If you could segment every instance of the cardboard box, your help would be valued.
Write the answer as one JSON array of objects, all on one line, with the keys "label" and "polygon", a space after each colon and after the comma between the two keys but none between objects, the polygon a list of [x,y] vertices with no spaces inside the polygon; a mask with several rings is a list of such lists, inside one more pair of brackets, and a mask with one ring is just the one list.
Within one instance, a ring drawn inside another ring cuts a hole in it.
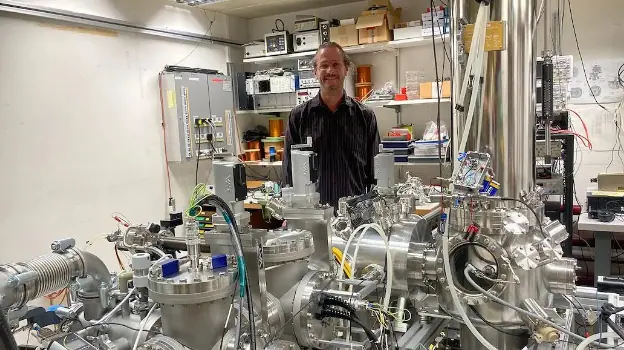
[{"label": "cardboard box", "polygon": [[362,12],[360,16],[369,16],[373,15],[384,14],[387,16],[388,24],[389,29],[393,29],[396,23],[399,23],[402,12],[402,8],[397,8],[396,10],[390,11],[386,9],[368,10]]},{"label": "cardboard box", "polygon": [[383,10],[379,11],[375,11],[375,14],[366,14],[374,11],[366,11],[358,18],[355,26],[358,31],[359,44],[366,44],[389,41],[392,40],[392,33],[390,29],[388,17],[389,14],[387,10]]},{"label": "cardboard box", "polygon": [[348,25],[343,25],[336,27],[330,27],[330,40],[337,43],[343,47],[353,46],[358,45],[359,41],[358,34],[358,29],[356,28],[356,24],[352,24]]},{"label": "cardboard box", "polygon": [[437,99],[439,94],[441,98],[449,98],[451,95],[451,85],[450,81],[443,81],[442,84],[436,84],[436,82],[430,82],[420,83],[420,99]]},{"label": "cardboard box", "polygon": [[422,37],[422,27],[418,26],[413,27],[397,28],[393,29],[394,39],[392,40],[402,40],[407,39],[418,38]]},{"label": "cardboard box", "polygon": [[385,7],[389,12],[394,13],[395,11],[394,7],[392,5],[390,0],[368,0],[368,6],[369,8],[374,7]]}]

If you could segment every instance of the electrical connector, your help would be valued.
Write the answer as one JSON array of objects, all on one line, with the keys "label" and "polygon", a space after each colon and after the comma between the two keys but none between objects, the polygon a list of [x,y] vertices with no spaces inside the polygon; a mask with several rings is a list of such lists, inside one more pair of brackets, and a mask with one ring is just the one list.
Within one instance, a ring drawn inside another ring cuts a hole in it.
[{"label": "electrical connector", "polygon": [[340,307],[348,311],[351,315],[355,316],[356,311],[354,307],[346,301],[338,297],[331,295],[330,295],[323,293],[324,297],[324,304],[327,306],[335,306]]}]

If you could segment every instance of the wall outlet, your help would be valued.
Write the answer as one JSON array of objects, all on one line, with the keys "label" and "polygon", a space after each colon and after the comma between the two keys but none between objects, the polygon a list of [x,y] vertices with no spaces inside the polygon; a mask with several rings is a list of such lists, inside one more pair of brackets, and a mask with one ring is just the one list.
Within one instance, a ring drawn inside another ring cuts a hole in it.
[{"label": "wall outlet", "polygon": [[214,126],[223,126],[223,118],[218,116],[213,116],[213,118],[212,118]]}]

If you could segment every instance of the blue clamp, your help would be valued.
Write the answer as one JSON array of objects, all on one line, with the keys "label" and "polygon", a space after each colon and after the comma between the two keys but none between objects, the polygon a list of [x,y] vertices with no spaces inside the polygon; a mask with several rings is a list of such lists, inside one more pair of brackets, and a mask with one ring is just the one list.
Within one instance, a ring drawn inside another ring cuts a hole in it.
[{"label": "blue clamp", "polygon": [[211,259],[212,263],[212,269],[216,269],[223,268],[228,266],[228,260],[227,255],[223,254],[214,254],[216,255],[212,255]]},{"label": "blue clamp", "polygon": [[161,264],[162,276],[164,278],[172,277],[173,276],[179,273],[180,269],[180,263],[178,259],[171,259]]}]

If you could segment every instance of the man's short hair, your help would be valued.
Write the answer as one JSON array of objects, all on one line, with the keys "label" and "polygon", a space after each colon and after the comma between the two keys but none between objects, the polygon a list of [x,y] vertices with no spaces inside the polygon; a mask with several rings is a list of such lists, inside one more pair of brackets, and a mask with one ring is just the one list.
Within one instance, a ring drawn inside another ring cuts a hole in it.
[{"label": "man's short hair", "polygon": [[343,59],[343,64],[344,64],[346,68],[351,68],[351,67],[353,63],[349,56],[346,53],[342,47],[342,46],[335,42],[328,42],[321,44],[315,54],[312,60],[312,64],[315,69],[318,62],[318,56],[320,52],[322,49],[331,48],[335,48],[339,50]]}]

